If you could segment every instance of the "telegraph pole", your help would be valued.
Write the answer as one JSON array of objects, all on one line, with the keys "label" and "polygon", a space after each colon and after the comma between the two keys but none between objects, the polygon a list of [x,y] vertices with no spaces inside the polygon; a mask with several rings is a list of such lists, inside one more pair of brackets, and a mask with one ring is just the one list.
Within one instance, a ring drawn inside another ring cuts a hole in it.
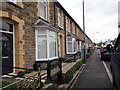
[{"label": "telegraph pole", "polygon": [[85,20],[84,7],[84,0],[83,1],[83,26],[84,38],[84,63],[86,63],[86,45],[85,40],[86,42],[85,38],[86,34],[85,36]]}]

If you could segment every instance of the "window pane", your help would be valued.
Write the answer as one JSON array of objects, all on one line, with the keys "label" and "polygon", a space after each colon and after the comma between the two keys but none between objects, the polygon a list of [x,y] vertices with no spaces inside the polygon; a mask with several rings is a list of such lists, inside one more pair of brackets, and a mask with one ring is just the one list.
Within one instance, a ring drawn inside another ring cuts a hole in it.
[{"label": "window pane", "polygon": [[46,30],[38,30],[38,34],[46,34]]},{"label": "window pane", "polygon": [[46,0],[40,0],[40,2],[44,3],[45,4],[46,4]]},{"label": "window pane", "polygon": [[68,52],[72,52],[72,42],[68,42]]},{"label": "window pane", "polygon": [[74,52],[76,52],[77,48],[76,42],[74,40]]},{"label": "window pane", "polygon": [[52,36],[56,37],[55,36],[55,32],[53,31],[49,31],[49,35]]},{"label": "window pane", "polygon": [[49,37],[49,52],[50,58],[57,56],[56,55],[56,42],[55,37]]},{"label": "window pane", "polygon": [[40,16],[45,19],[46,19],[46,6],[41,3],[40,6]]},{"label": "window pane", "polygon": [[0,30],[6,31],[13,32],[13,25],[5,22],[1,20],[0,21]]},{"label": "window pane", "polygon": [[59,26],[62,26],[62,14],[60,10],[58,13],[58,22]]},{"label": "window pane", "polygon": [[42,59],[47,58],[47,41],[46,36],[38,36],[38,41],[37,39],[38,47],[38,59]]},{"label": "window pane", "polygon": [[72,38],[68,38],[68,41],[72,41]]}]

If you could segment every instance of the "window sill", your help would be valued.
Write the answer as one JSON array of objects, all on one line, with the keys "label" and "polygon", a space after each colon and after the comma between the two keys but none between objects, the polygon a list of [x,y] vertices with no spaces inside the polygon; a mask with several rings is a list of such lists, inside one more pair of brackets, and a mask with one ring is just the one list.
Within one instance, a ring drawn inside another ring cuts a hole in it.
[{"label": "window sill", "polygon": [[76,54],[78,52],[67,52],[67,54]]},{"label": "window sill", "polygon": [[36,59],[36,61],[50,61],[60,58],[58,57],[52,57],[54,58],[44,59]]},{"label": "window sill", "polygon": [[6,2],[16,7],[17,8],[22,9],[22,7],[13,2],[12,2],[5,0]]}]

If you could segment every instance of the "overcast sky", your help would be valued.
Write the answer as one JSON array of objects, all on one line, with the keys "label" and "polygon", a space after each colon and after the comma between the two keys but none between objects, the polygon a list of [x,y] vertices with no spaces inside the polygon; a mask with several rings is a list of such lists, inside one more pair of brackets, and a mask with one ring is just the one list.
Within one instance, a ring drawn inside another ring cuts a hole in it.
[{"label": "overcast sky", "polygon": [[[118,33],[118,1],[120,0],[84,0],[85,2],[85,30],[86,34],[90,37],[93,42],[95,37],[95,42],[106,41],[104,40],[112,39],[112,40],[117,37]],[[83,28],[82,7],[82,0],[58,0],[61,4],[68,12],[80,26],[82,28]],[[97,33],[98,32],[100,33]]]}]

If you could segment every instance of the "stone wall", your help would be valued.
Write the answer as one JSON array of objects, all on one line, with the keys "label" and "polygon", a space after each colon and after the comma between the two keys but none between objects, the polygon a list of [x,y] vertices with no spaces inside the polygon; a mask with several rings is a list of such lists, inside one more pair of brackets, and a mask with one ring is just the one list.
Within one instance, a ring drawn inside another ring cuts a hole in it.
[{"label": "stone wall", "polygon": [[[37,6],[37,2],[25,2],[19,3],[17,4],[19,7],[13,5],[13,4],[8,3],[4,2],[2,2],[2,10],[0,10],[1,13],[0,17],[7,22],[9,22],[13,24],[14,24],[14,31],[15,44],[14,42],[15,50],[14,54],[15,58],[15,67],[32,68],[33,65],[35,60],[35,29],[33,28],[33,24],[38,20],[37,13],[38,11]],[[21,7],[22,8],[18,8],[20,7]],[[18,69],[17,71],[19,71]]]}]

